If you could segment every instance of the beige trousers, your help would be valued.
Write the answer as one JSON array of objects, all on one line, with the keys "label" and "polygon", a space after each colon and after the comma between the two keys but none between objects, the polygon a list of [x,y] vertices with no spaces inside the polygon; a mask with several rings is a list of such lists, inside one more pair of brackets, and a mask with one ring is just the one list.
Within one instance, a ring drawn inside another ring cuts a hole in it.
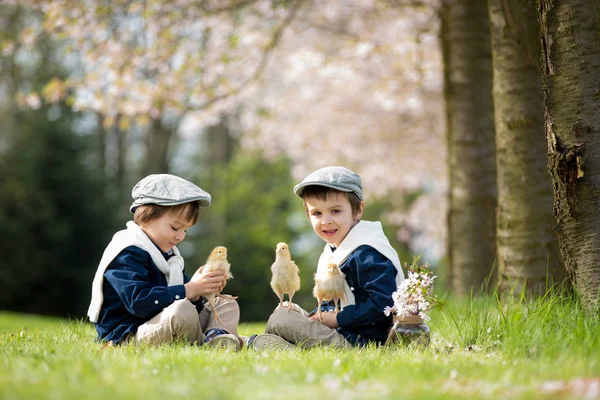
[{"label": "beige trousers", "polygon": [[[308,318],[308,313],[300,307],[294,304],[292,310],[288,311],[286,307],[277,307],[268,320],[266,328],[266,333],[275,334],[303,348],[309,348],[315,346],[322,345],[333,346],[341,348],[349,348],[353,346],[336,330],[328,327],[317,321],[313,321]],[[284,306],[287,306],[287,302],[284,302]]]},{"label": "beige trousers", "polygon": [[161,344],[176,341],[184,341],[195,344],[202,344],[204,339],[204,333],[213,328],[221,328],[232,334],[238,336],[237,330],[240,315],[238,303],[234,300],[227,300],[218,296],[215,300],[215,305],[223,324],[217,322],[210,304],[205,305],[202,311],[198,313],[195,306],[188,300],[178,300],[138,328],[135,337],[131,337],[133,343]]}]

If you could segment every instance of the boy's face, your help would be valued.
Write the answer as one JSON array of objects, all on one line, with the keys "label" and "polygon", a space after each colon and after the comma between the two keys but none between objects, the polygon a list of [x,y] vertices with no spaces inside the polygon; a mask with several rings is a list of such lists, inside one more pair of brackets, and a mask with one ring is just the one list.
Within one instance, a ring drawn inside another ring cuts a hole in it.
[{"label": "boy's face", "polygon": [[186,232],[193,224],[193,222],[186,219],[184,212],[176,213],[167,212],[159,218],[142,224],[139,226],[153,242],[160,248],[162,252],[167,253],[170,249],[178,244],[185,238]]},{"label": "boy's face", "polygon": [[313,228],[317,235],[329,244],[338,247],[352,228],[359,220],[363,213],[364,203],[361,202],[359,210],[356,215],[352,214],[351,204],[345,195],[337,192],[329,193],[326,200],[322,200],[314,197],[305,197],[304,199],[310,220]]}]

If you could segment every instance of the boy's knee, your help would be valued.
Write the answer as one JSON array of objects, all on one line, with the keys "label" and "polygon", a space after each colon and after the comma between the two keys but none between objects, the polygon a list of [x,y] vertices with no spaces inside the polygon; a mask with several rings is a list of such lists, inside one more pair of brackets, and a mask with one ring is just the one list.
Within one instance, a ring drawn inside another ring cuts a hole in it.
[{"label": "boy's knee", "polygon": [[178,300],[171,305],[172,309],[171,314],[172,314],[171,318],[173,322],[173,325],[187,325],[193,323],[199,322],[198,313],[195,306],[187,299],[181,299],[183,300]]},{"label": "boy's knee", "polygon": [[265,333],[274,334],[284,338],[287,337],[287,330],[285,326],[281,325],[267,325],[266,330],[265,328]]},{"label": "boy's knee", "polygon": [[[281,312],[276,312],[272,314],[267,323],[265,331],[267,333],[274,334],[283,338],[292,343],[298,343],[298,342],[306,339],[303,334],[303,326],[305,326],[304,322],[299,319],[297,315],[295,317],[288,314],[286,309]],[[290,312],[291,315],[294,312]]]},{"label": "boy's knee", "polygon": [[171,306],[173,314],[187,316],[195,314],[197,315],[198,313],[195,306],[189,300],[185,299],[176,300]]},{"label": "boy's knee", "polygon": [[265,332],[275,334],[280,336],[284,336],[287,332],[287,328],[289,325],[289,321],[285,314],[281,313],[281,309],[274,312],[269,318],[267,322]]},{"label": "boy's knee", "polygon": [[239,310],[239,305],[235,298],[231,298],[227,295],[229,297],[217,297],[215,301],[215,305],[218,307],[222,307],[225,306],[228,308],[235,309]]},{"label": "boy's knee", "polygon": [[223,304],[226,304],[234,309],[235,309],[239,310],[239,306],[238,302],[234,299],[225,299],[225,303]]},{"label": "boy's knee", "polygon": [[191,342],[201,342],[203,337],[200,326],[199,316],[195,306],[189,300],[183,299],[185,300],[179,300],[172,304],[173,309],[170,322],[172,334],[177,338],[184,338]]},{"label": "boy's knee", "polygon": [[270,316],[267,322],[267,327],[277,324],[283,317],[281,315],[281,308],[277,309],[270,315]]},{"label": "boy's knee", "polygon": [[285,308],[279,308],[274,311],[269,318],[267,322],[266,329],[266,333],[277,333],[283,329],[288,326],[293,324],[293,321],[296,321],[301,315],[296,311]]}]

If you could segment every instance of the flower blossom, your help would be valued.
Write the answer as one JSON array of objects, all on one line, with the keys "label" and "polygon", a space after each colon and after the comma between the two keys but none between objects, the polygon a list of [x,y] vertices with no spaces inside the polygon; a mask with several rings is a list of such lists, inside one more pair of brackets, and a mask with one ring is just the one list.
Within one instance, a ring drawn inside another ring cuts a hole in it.
[{"label": "flower blossom", "polygon": [[437,305],[437,300],[433,293],[433,283],[436,276],[430,271],[427,263],[419,266],[417,262],[420,257],[415,257],[411,266],[406,265],[407,271],[407,278],[398,285],[397,291],[393,292],[392,297],[394,303],[393,307],[386,306],[383,311],[386,316],[394,314],[400,317],[417,316],[428,322],[430,318],[427,314],[433,307]]}]

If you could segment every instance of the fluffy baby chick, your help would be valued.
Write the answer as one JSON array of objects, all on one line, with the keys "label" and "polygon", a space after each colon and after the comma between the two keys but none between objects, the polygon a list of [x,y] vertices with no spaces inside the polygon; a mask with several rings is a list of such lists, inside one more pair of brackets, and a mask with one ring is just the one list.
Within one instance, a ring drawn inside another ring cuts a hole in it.
[{"label": "fluffy baby chick", "polygon": [[[220,271],[226,274],[227,278],[234,278],[230,271],[230,264],[227,260],[227,249],[223,246],[216,246],[211,252],[205,264],[201,267],[204,274],[213,271]],[[219,293],[213,293],[205,295],[205,296],[209,303],[211,304],[215,318],[219,323],[223,323],[220,318],[215,306],[215,299],[217,295],[220,296],[231,299],[235,299],[236,297],[224,295],[220,295]]]},{"label": "fluffy baby chick", "polygon": [[288,246],[286,243],[281,242],[277,244],[276,251],[276,257],[274,262],[271,267],[272,277],[270,284],[274,292],[279,298],[279,302],[280,308],[283,304],[283,299],[285,294],[288,294],[289,301],[288,304],[288,313],[291,308],[293,296],[300,288],[300,284],[299,269],[291,258]]},{"label": "fluffy baby chick", "polygon": [[315,284],[313,291],[314,296],[318,302],[317,311],[316,315],[318,315],[321,321],[321,305],[323,301],[328,301],[333,300],[335,304],[335,311],[338,312],[338,301],[341,299],[345,299],[345,274],[341,272],[337,264],[333,263],[329,263],[327,268],[321,271],[317,271],[314,276]]}]

